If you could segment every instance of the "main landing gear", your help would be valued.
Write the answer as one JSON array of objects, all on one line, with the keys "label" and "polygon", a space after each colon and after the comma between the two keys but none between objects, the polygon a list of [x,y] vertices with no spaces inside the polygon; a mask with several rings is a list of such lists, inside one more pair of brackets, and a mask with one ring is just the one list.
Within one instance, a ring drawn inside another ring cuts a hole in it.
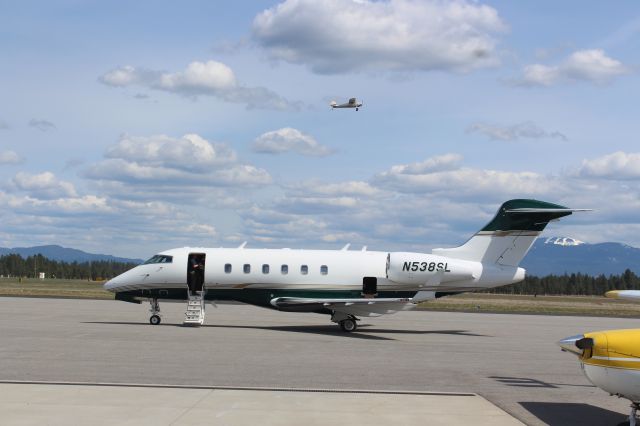
[{"label": "main landing gear", "polygon": [[349,319],[345,319],[340,321],[339,324],[342,330],[346,332],[352,332],[356,330],[357,329],[357,325],[356,318],[351,319],[350,317]]},{"label": "main landing gear", "polygon": [[334,323],[338,323],[343,332],[351,332],[356,331],[357,327],[357,322],[359,319],[353,315],[346,314],[341,312],[333,312],[331,319]]},{"label": "main landing gear", "polygon": [[161,322],[160,309],[158,299],[150,299],[150,311],[152,314],[149,320],[150,324],[153,325],[159,325]]}]

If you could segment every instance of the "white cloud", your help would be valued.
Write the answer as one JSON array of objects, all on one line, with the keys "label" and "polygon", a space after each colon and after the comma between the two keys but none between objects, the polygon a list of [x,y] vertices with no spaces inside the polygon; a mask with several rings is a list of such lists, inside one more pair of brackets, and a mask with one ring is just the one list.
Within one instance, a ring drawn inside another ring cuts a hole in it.
[{"label": "white cloud", "polygon": [[141,72],[133,67],[128,65],[126,65],[119,68],[110,71],[101,76],[99,79],[103,83],[111,86],[122,87],[138,83],[141,78]]},{"label": "white cloud", "polygon": [[240,164],[230,167],[225,167],[212,174],[212,182],[217,182],[222,185],[235,186],[261,186],[273,183],[270,175],[266,170],[247,164]]},{"label": "white cloud", "polygon": [[494,8],[463,0],[448,2],[431,0],[427,1],[395,0],[386,1],[344,0],[315,1],[311,0],[287,0],[256,15],[253,24],[253,38],[268,51],[272,58],[298,64],[305,64],[318,73],[339,73],[357,71],[428,71],[432,70],[465,71],[498,64],[494,34],[504,32],[507,28]]},{"label": "white cloud", "polygon": [[341,196],[371,197],[379,194],[381,190],[372,186],[370,183],[363,181],[348,181],[337,183],[325,183],[318,181],[308,181],[306,182],[285,186],[285,189],[290,193],[298,195],[311,196],[326,196],[330,197]]},{"label": "white cloud", "polygon": [[480,133],[492,140],[509,141],[517,141],[521,139],[558,139],[566,142],[568,139],[564,134],[557,131],[547,131],[536,124],[532,122],[525,122],[509,126],[502,126],[493,124],[481,123],[474,123],[467,128],[467,133]]},{"label": "white cloud", "polygon": [[12,181],[15,188],[20,191],[28,192],[31,196],[49,199],[71,197],[76,197],[77,195],[74,185],[69,182],[58,180],[54,174],[50,172],[46,172],[38,174],[31,174],[23,172],[19,172],[15,176]]},{"label": "white cloud", "polygon": [[185,231],[189,233],[197,234],[202,235],[206,235],[212,237],[217,236],[217,231],[214,226],[209,225],[205,224],[193,224],[186,226]]},{"label": "white cloud", "polygon": [[463,157],[458,154],[454,154],[453,153],[442,155],[429,158],[421,162],[401,165],[393,165],[388,173],[395,175],[403,174],[410,175],[417,175],[458,169]]},{"label": "white cloud", "polygon": [[214,193],[213,187],[250,187],[263,186],[271,183],[272,179],[267,171],[249,164],[240,163],[235,152],[225,144],[210,142],[195,134],[187,134],[177,139],[164,135],[158,135],[147,137],[122,136],[118,143],[107,149],[105,155],[106,159],[90,166],[84,171],[83,176],[98,183],[101,188],[118,198],[125,197],[144,198],[159,197],[176,200],[190,197],[193,203],[209,192],[222,202],[227,198]]},{"label": "white cloud", "polygon": [[28,123],[29,127],[30,127],[34,128],[43,132],[47,132],[51,130],[55,130],[56,128],[55,124],[49,121],[42,119],[38,119],[32,118]]},{"label": "white cloud", "polygon": [[[90,167],[85,173],[86,178],[97,180],[113,181],[141,185],[164,186],[168,189],[177,190],[182,187],[194,186],[205,187],[210,185],[217,186],[259,186],[271,183],[271,176],[264,170],[250,165],[236,164],[230,165],[223,168],[202,172],[193,173],[179,168],[146,165],[119,159],[103,161]],[[167,197],[172,195],[167,193]]]},{"label": "white cloud", "polygon": [[299,103],[288,101],[270,90],[263,87],[249,87],[239,84],[232,69],[221,62],[211,60],[206,62],[195,61],[190,63],[185,70],[174,72],[164,72],[139,68],[128,65],[112,70],[99,77],[99,81],[106,85],[116,87],[140,86],[145,88],[164,91],[190,97],[207,96],[212,96],[227,102],[246,104],[247,108],[285,110],[300,109]]},{"label": "white cloud", "polygon": [[551,188],[557,185],[552,179],[534,172],[513,172],[478,169],[465,167],[459,169],[432,173],[416,174],[397,173],[392,170],[376,175],[375,183],[387,189],[408,193],[418,193],[422,192],[437,193],[456,199],[483,196],[493,200],[509,197],[520,197],[524,195],[532,197],[548,194]]},{"label": "white cloud", "polygon": [[640,153],[627,153],[619,151],[590,160],[584,160],[578,172],[579,176],[593,178],[616,179],[624,180],[631,179],[640,179]]},{"label": "white cloud", "polygon": [[104,214],[113,211],[108,207],[106,198],[93,195],[76,196],[47,199],[29,196],[5,196],[0,200],[0,204],[4,204],[18,213],[35,215],[42,217],[52,217],[64,215],[72,215],[92,213],[97,213]]},{"label": "white cloud", "polygon": [[19,156],[16,152],[9,150],[5,151],[0,151],[0,165],[19,164],[23,162],[24,160],[23,158]]},{"label": "white cloud", "polygon": [[225,64],[216,61],[200,62],[196,61],[189,64],[185,70],[180,72],[161,74],[157,84],[162,90],[192,93],[196,94],[209,91],[213,93],[233,89],[237,86],[236,78],[232,70]]},{"label": "white cloud", "polygon": [[616,77],[620,76],[629,72],[629,69],[619,61],[608,57],[602,49],[590,49],[577,51],[573,53],[559,65],[550,66],[539,64],[534,64],[526,66],[523,71],[523,77],[515,82],[515,84],[525,86],[550,86],[561,83],[575,81],[587,81],[599,84],[608,83]]},{"label": "white cloud", "polygon": [[266,132],[259,136],[253,143],[253,149],[255,152],[271,154],[279,154],[289,152],[293,152],[307,156],[315,156],[320,157],[330,155],[333,151],[329,148],[317,142],[315,138],[294,128],[287,127],[282,129]]},{"label": "white cloud", "polygon": [[118,143],[107,150],[105,157],[124,160],[128,162],[136,162],[140,164],[157,167],[159,166],[194,171],[204,170],[224,164],[235,162],[237,158],[235,152],[226,145],[221,143],[211,143],[196,134],[187,134],[179,138],[174,138],[164,135],[156,135],[148,137],[138,137],[126,135],[122,136]]}]

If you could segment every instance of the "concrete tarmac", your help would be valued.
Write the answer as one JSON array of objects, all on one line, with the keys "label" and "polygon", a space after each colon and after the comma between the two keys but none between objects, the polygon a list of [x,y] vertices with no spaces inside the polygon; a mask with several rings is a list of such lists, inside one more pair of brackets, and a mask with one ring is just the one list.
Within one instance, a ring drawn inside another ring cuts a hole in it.
[{"label": "concrete tarmac", "polygon": [[616,425],[626,419],[629,401],[614,398],[590,384],[581,372],[576,357],[560,351],[555,342],[564,337],[588,331],[640,327],[640,320],[615,318],[427,312],[413,311],[375,318],[364,318],[357,332],[345,335],[325,315],[285,313],[244,305],[219,305],[218,309],[208,308],[205,326],[198,328],[182,327],[184,304],[162,303],[163,323],[159,326],[148,325],[148,306],[115,301],[55,299],[0,298],[0,380],[105,383],[119,383],[284,388],[395,390],[426,392],[466,392],[477,393],[528,425]]},{"label": "concrete tarmac", "polygon": [[468,424],[484,426],[519,426],[521,423],[481,397],[473,394],[411,394],[320,392],[272,390],[172,388],[151,387],[21,384],[0,383],[0,418],[2,424],[65,425],[189,425],[248,425],[283,426],[345,424],[375,426],[427,424],[437,426]]}]

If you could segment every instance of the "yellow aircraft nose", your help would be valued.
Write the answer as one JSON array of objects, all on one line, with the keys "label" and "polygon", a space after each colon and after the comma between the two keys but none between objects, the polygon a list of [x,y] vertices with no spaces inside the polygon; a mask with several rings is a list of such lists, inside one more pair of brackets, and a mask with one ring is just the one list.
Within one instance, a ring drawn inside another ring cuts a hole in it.
[{"label": "yellow aircraft nose", "polygon": [[619,291],[617,290],[613,290],[605,293],[605,297],[610,298],[616,299],[619,298]]}]

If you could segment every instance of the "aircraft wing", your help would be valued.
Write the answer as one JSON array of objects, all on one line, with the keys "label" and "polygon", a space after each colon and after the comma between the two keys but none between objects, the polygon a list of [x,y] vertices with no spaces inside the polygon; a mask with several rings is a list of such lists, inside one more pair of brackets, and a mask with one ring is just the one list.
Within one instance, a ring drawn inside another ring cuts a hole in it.
[{"label": "aircraft wing", "polygon": [[612,290],[614,291],[609,291],[604,294],[608,298],[620,299],[636,301],[640,302],[640,290]]},{"label": "aircraft wing", "polygon": [[378,316],[386,314],[391,314],[403,310],[409,310],[416,306],[412,299],[406,298],[364,298],[342,299],[279,297],[271,300],[272,305],[284,311],[307,312],[315,312],[325,310],[344,313],[348,315],[363,316]]}]

